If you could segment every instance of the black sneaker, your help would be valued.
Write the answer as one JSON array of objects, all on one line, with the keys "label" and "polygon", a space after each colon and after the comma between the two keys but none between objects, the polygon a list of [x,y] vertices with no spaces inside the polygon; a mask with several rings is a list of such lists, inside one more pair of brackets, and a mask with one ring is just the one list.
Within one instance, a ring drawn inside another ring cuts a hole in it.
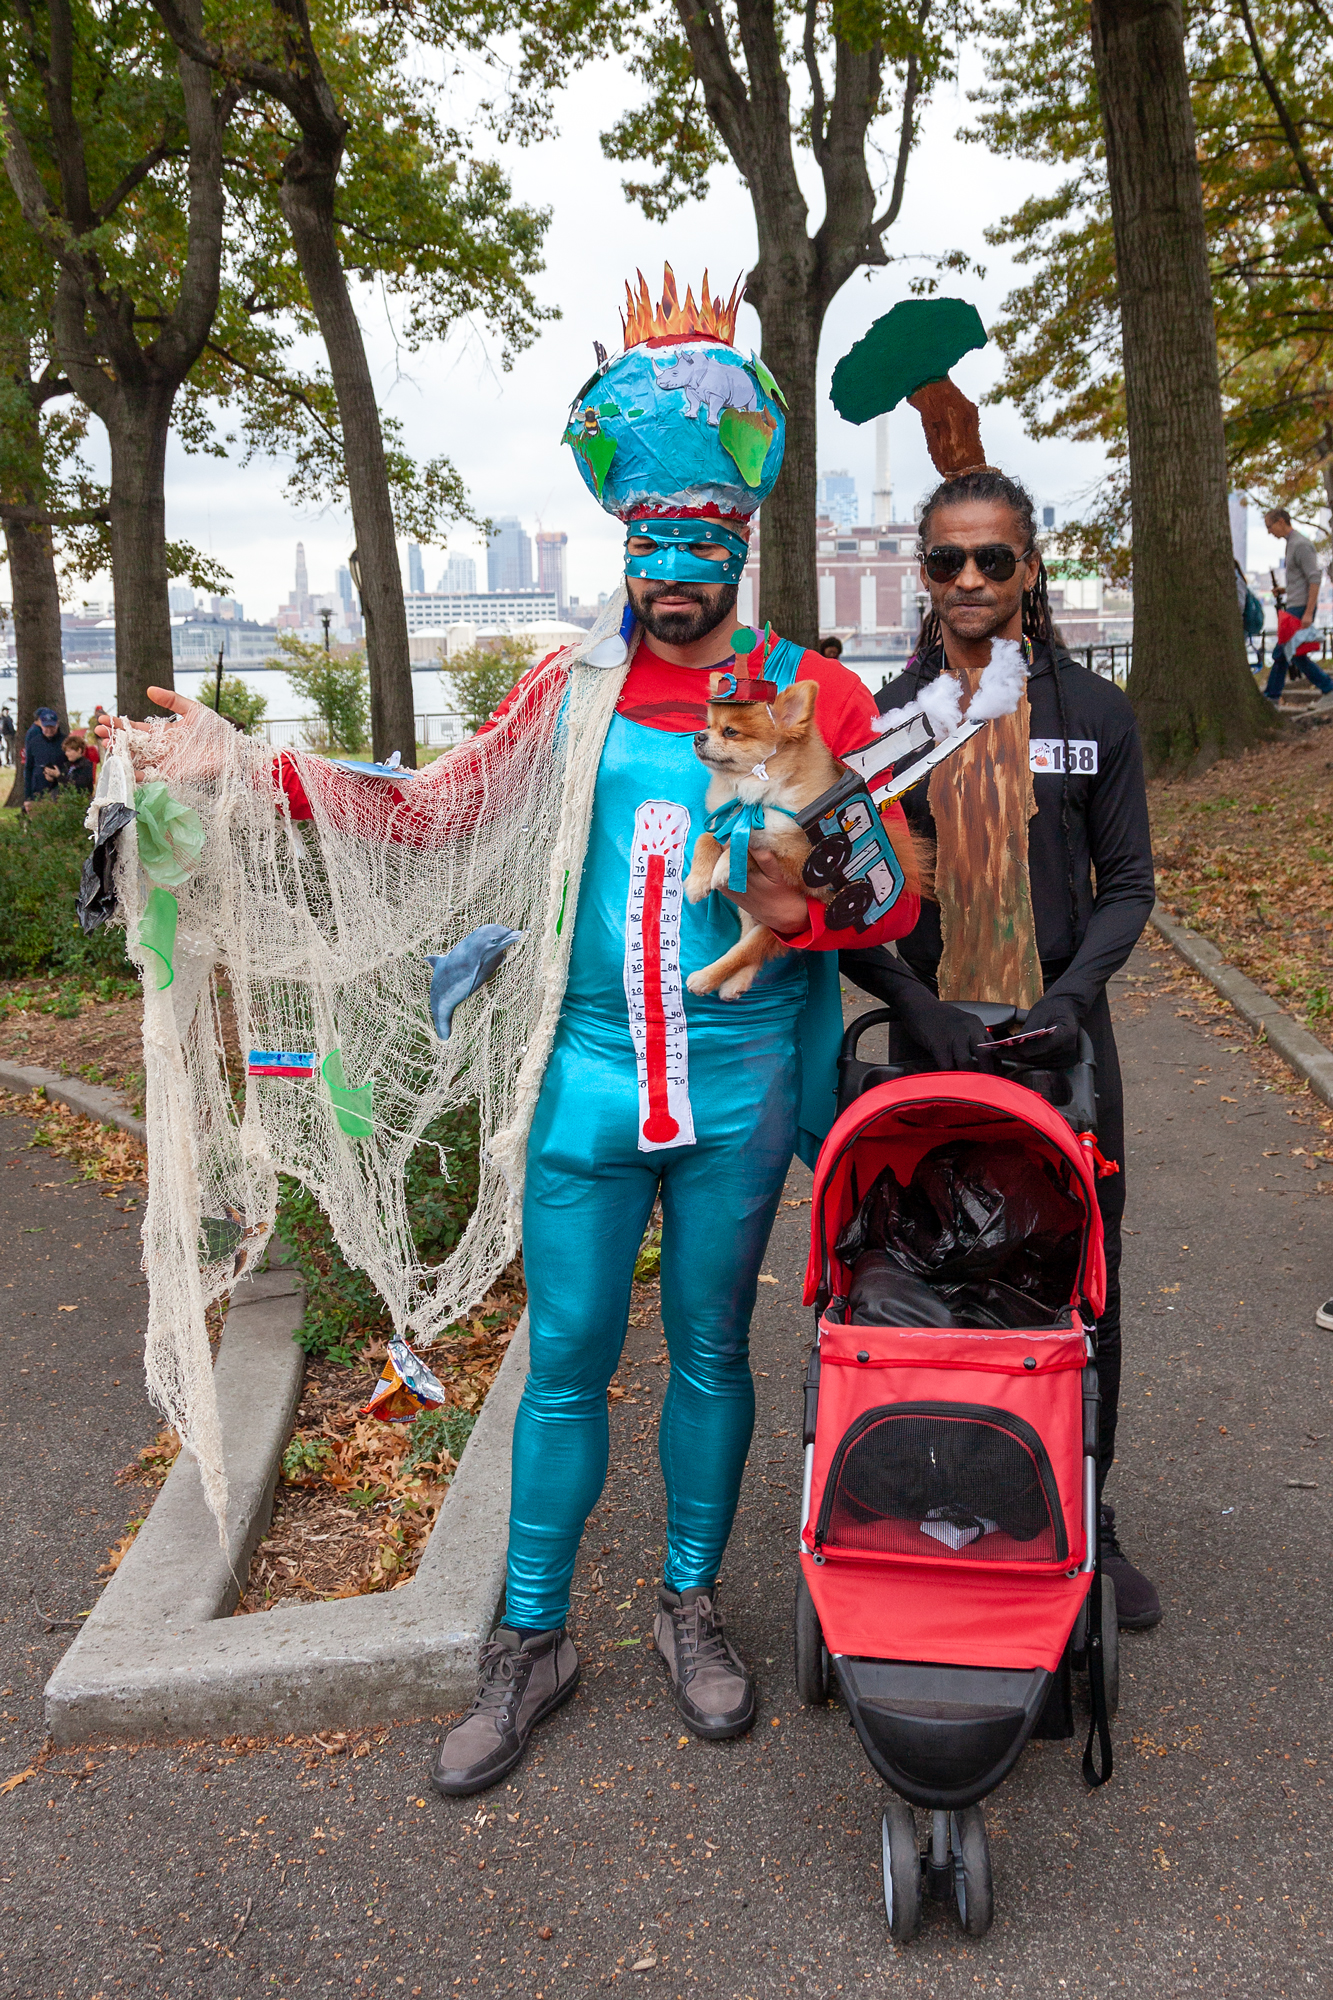
[{"label": "black sneaker", "polygon": [[714,1585],[691,1589],[678,1594],[662,1586],[658,1591],[659,1609],[654,1622],[654,1642],[666,1666],[678,1710],[693,1733],[707,1741],[737,1737],[752,1728],[755,1712],[753,1677],[723,1635],[723,1623]]},{"label": "black sneaker", "polygon": [[1115,1530],[1115,1507],[1104,1502],[1100,1509],[1100,1548],[1102,1569],[1112,1580],[1115,1593],[1118,1626],[1122,1630],[1146,1630],[1158,1625],[1163,1614],[1157,1590],[1148,1578],[1128,1560],[1121,1549]]},{"label": "black sneaker", "polygon": [[440,1742],[431,1771],[431,1784],[443,1797],[458,1797],[481,1791],[501,1781],[521,1760],[533,1728],[571,1695],[579,1679],[579,1657],[563,1628],[521,1641],[517,1632],[500,1627],[482,1651],[478,1691],[467,1714]]}]

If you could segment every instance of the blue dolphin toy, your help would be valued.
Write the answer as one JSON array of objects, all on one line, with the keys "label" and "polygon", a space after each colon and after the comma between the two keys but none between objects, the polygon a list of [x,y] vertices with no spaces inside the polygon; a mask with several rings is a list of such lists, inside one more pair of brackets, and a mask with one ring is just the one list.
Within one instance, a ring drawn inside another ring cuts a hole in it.
[{"label": "blue dolphin toy", "polygon": [[459,1004],[491,979],[500,967],[509,949],[527,935],[499,924],[480,926],[468,934],[446,955],[427,955],[426,962],[432,968],[429,1002],[435,1029],[441,1040],[449,1039],[453,1013]]}]

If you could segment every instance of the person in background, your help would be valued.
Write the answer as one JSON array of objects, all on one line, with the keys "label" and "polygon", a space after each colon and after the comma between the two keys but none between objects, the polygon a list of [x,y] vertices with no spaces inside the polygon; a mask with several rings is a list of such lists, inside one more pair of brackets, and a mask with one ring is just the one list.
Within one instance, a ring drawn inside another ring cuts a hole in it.
[{"label": "person in background", "polygon": [[87,727],[73,730],[70,734],[82,744],[85,759],[92,771],[95,785],[97,771],[100,761],[100,753],[98,749],[95,731],[96,727],[96,712]]},{"label": "person in background", "polygon": [[834,635],[821,640],[818,651],[822,656],[838,660],[842,659],[844,650],[842,641]]},{"label": "person in background", "polygon": [[59,783],[91,794],[94,788],[95,778],[94,766],[88,754],[88,748],[82,736],[72,733],[64,742],[64,767],[60,774]]},{"label": "person in background", "polygon": [[35,712],[34,722],[27,732],[22,753],[24,789],[24,811],[28,813],[34,800],[56,790],[64,770],[63,748],[59,742],[60,726],[58,714],[50,707],[40,707]]},{"label": "person in background", "polygon": [[[1289,513],[1282,508],[1265,514],[1265,524],[1271,535],[1285,542],[1286,611],[1279,614],[1279,634],[1264,695],[1275,703],[1280,699],[1290,666],[1298,653],[1303,655],[1300,669],[1323,695],[1333,693],[1333,679],[1306,654],[1318,641],[1314,628],[1320,585],[1319,561],[1309,540],[1295,531]],[[1294,618],[1295,625],[1285,622]]]},{"label": "person in background", "polygon": [[0,710],[0,760],[6,765],[12,766],[15,761],[16,728],[8,706],[4,705]]}]

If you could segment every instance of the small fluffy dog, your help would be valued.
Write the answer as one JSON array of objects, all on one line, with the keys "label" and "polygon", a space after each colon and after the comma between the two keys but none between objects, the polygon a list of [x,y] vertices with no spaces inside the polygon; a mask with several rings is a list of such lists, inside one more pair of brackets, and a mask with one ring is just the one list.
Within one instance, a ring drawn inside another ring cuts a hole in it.
[{"label": "small fluffy dog", "polygon": [[[832,891],[809,890],[801,873],[811,845],[805,832],[793,817],[831,788],[846,768],[830,752],[813,720],[819,684],[806,679],[782,689],[771,703],[725,701],[708,704],[708,728],[694,736],[695,752],[713,773],[705,799],[710,814],[734,799],[766,807],[764,826],[750,831],[750,851],[762,849],[776,856],[784,878],[803,894],[827,901]],[[717,992],[724,1001],[739,998],[749,989],[761,965],[790,948],[740,908],[741,936],[734,947],[713,963],[690,974],[686,983],[693,994]],[[728,884],[729,847],[704,830],[696,842],[683,892],[692,904]]]}]

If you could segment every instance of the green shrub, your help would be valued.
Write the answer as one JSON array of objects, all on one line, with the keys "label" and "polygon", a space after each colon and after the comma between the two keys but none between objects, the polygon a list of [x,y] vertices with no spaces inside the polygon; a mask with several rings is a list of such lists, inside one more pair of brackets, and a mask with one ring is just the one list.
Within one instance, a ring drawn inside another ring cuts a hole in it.
[{"label": "green shrub", "polygon": [[0,812],[0,978],[17,979],[44,975],[91,984],[102,978],[134,980],[134,969],[124,954],[124,931],[107,923],[88,937],[80,930],[75,909],[78,882],[91,843],[82,823],[87,809],[87,796],[70,790],[38,799],[29,815],[8,811]]},{"label": "green shrub", "polygon": [[[283,1177],[276,1231],[300,1270],[307,1289],[306,1315],[294,1338],[306,1353],[348,1365],[371,1337],[388,1338],[393,1328],[383,1301],[366,1273],[348,1266],[317,1199],[297,1181]],[[479,1130],[475,1105],[433,1120],[411,1157],[406,1171],[406,1193],[414,1244],[425,1263],[442,1262],[459,1242],[476,1203],[479,1181]],[[449,1176],[446,1180],[439,1148],[445,1152]]]},{"label": "green shrub", "polygon": [[410,1447],[402,1469],[405,1475],[427,1464],[439,1464],[445,1453],[458,1461],[475,1424],[478,1412],[447,1407],[419,1412],[410,1428]]}]

